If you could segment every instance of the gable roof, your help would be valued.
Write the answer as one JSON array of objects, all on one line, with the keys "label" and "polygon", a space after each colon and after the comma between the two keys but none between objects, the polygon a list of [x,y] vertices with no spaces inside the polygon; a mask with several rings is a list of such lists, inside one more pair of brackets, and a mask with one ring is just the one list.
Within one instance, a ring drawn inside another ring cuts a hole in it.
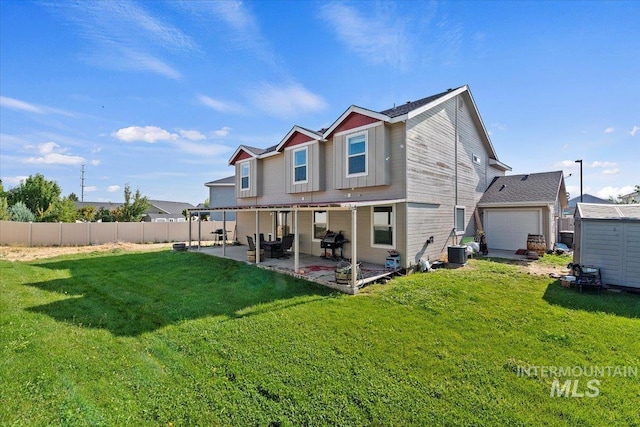
[{"label": "gable roof", "polygon": [[509,166],[499,161],[496,153],[467,84],[454,89],[450,89],[446,91],[377,112],[363,107],[352,105],[329,127],[314,131],[295,125],[279,143],[265,149],[261,149],[244,145],[239,146],[229,160],[229,164],[233,165],[237,162],[242,151],[246,152],[246,158],[261,158],[278,154],[293,135],[297,132],[319,141],[325,141],[339,128],[342,123],[349,120],[355,115],[365,116],[375,121],[393,123],[405,121],[459,95],[464,95],[466,101],[471,106],[470,111],[472,119],[479,129],[479,134],[487,149],[489,156],[489,165],[503,171],[512,170]]},{"label": "gable roof", "polygon": [[586,193],[582,195],[582,202],[581,201],[581,197],[577,196],[569,200],[568,205],[569,207],[574,208],[577,206],[577,203],[583,203],[606,204],[611,204],[612,202]]},{"label": "gable roof", "polygon": [[280,151],[287,146],[294,136],[299,135],[309,139],[306,141],[313,141],[317,140],[324,141],[322,133],[313,131],[297,125],[295,125],[287,134],[275,148],[275,151]]},{"label": "gable roof", "polygon": [[163,201],[157,200],[149,200],[150,207],[147,210],[147,212],[152,211],[154,207],[158,210],[163,212],[159,212],[157,213],[176,214],[181,214],[183,210],[187,209],[191,209],[195,207],[192,204],[184,202]]},{"label": "gable roof", "polygon": [[595,219],[640,220],[640,204],[623,205],[615,204],[607,204],[577,203],[576,218],[589,219]]},{"label": "gable roof", "polygon": [[214,186],[231,186],[235,185],[235,175],[231,176],[212,181],[205,183],[205,186],[211,187]]},{"label": "gable roof", "polygon": [[567,206],[566,193],[562,171],[549,172],[528,174],[502,176],[496,177],[489,186],[477,205],[482,207],[515,206],[529,206],[545,204],[554,204],[558,198],[563,208]]}]

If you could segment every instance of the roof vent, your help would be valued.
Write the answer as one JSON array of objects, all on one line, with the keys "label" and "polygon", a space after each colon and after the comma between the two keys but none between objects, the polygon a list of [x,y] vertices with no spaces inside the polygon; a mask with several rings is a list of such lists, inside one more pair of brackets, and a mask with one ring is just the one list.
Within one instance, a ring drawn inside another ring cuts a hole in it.
[{"label": "roof vent", "polygon": [[529,177],[529,175],[524,175],[521,179],[521,181],[526,181]]},{"label": "roof vent", "polygon": [[506,187],[506,186],[504,183],[499,190],[500,191],[504,190]]}]

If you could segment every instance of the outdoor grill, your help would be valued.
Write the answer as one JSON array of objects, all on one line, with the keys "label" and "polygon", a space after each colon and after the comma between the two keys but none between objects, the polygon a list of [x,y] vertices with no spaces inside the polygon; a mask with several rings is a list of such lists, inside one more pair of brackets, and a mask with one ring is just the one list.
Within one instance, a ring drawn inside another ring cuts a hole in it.
[{"label": "outdoor grill", "polygon": [[[323,251],[322,257],[329,258],[334,260],[338,260],[343,258],[343,254],[342,252],[343,246],[347,241],[341,231],[337,233],[331,231],[327,231],[321,240],[320,244]],[[329,248],[331,251],[331,257],[327,256],[327,251]],[[336,249],[340,249],[340,256],[336,256]]]}]

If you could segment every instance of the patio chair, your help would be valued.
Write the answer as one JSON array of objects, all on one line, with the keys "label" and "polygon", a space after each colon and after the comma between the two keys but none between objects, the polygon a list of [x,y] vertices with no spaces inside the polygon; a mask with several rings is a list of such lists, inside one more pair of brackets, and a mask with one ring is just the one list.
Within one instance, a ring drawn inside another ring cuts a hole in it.
[{"label": "patio chair", "polygon": [[279,258],[288,258],[289,255],[289,251],[292,247],[294,239],[294,235],[291,234],[283,236],[282,240],[282,244],[280,246],[280,253],[278,257]]},{"label": "patio chair", "polygon": [[256,248],[253,237],[249,236],[247,236],[246,235],[249,248],[250,251],[255,251],[256,249]]}]

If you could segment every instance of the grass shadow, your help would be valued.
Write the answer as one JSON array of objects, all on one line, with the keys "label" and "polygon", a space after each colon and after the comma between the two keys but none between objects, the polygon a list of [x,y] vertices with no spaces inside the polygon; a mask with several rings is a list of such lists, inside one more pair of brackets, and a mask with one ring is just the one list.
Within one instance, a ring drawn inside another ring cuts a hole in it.
[{"label": "grass shadow", "polygon": [[558,281],[554,281],[548,285],[543,296],[544,300],[553,305],[561,306],[569,309],[593,312],[599,312],[635,319],[640,319],[640,295],[627,293],[616,293],[605,291],[599,293],[592,291],[580,293],[576,289],[562,287]]},{"label": "grass shadow", "polygon": [[309,282],[262,269],[239,262],[195,253],[166,251],[161,252],[126,254],[100,254],[67,260],[46,260],[31,265],[48,269],[68,272],[71,277],[26,284],[34,287],[69,297],[46,304],[29,308],[33,312],[45,314],[59,321],[90,328],[105,329],[118,336],[135,336],[183,321],[210,316],[242,317],[263,312],[266,304],[277,302],[274,309],[310,301],[305,296],[323,298],[336,292]]}]

